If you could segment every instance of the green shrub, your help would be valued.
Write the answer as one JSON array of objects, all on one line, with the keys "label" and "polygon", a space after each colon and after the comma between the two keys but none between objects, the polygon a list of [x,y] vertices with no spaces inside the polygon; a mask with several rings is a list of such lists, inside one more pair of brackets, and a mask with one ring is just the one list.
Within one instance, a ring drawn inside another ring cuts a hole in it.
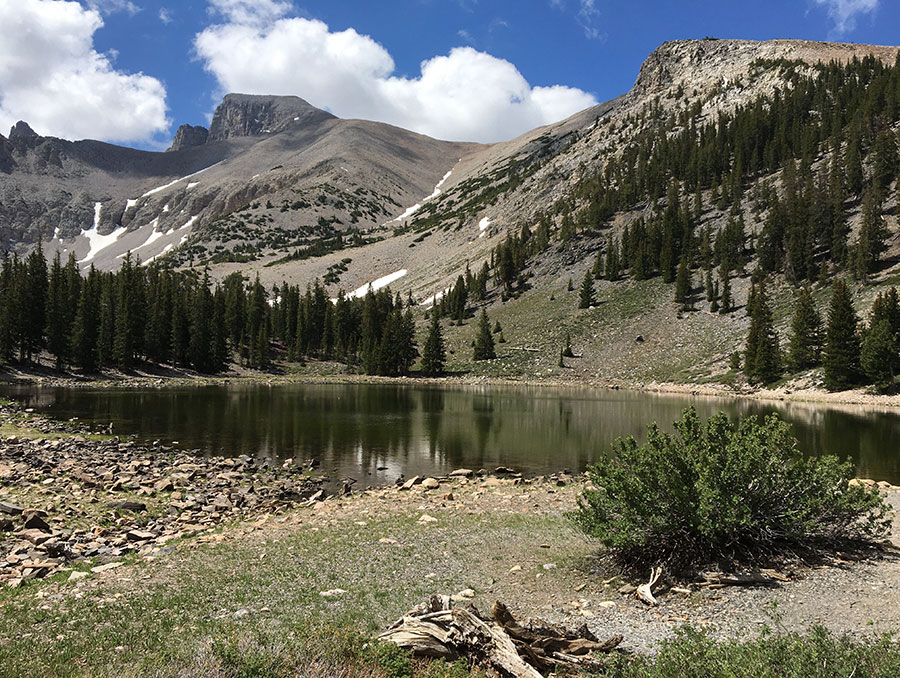
[{"label": "green shrub", "polygon": [[900,675],[900,648],[888,637],[860,640],[834,636],[821,627],[813,627],[808,634],[767,635],[745,642],[732,641],[718,642],[701,633],[688,629],[681,630],[676,637],[663,643],[657,656],[653,658],[610,655],[604,661],[603,678],[809,678],[843,678],[857,676],[887,678]]},{"label": "green shrub", "polygon": [[674,436],[663,432],[654,424],[648,428],[648,442],[640,447],[633,437],[617,440],[612,453],[588,470],[594,488],[584,491],[572,516],[584,531],[600,540],[619,564],[629,570],[660,564],[677,574],[689,574],[704,566],[758,562],[783,551],[834,546],[850,540],[869,540],[883,535],[887,528],[887,507],[877,490],[847,484],[853,476],[853,466],[834,457],[801,458],[789,425],[773,414],[761,423],[750,417],[733,426],[722,412],[703,423],[691,407],[676,424]]}]

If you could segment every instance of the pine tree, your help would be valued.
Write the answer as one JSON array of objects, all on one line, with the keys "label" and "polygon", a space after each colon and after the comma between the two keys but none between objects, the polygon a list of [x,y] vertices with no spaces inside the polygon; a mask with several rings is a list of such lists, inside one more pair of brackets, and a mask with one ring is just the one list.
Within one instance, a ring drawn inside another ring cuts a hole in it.
[{"label": "pine tree", "polygon": [[681,304],[682,310],[687,310],[690,305],[691,291],[692,287],[691,274],[689,266],[686,257],[682,257],[681,261],[678,267],[675,289],[675,302]]},{"label": "pine tree", "polygon": [[791,367],[795,370],[805,370],[819,363],[822,346],[823,334],[822,322],[809,289],[805,287],[800,290],[791,324],[791,333],[789,341],[789,352]]},{"label": "pine tree", "polygon": [[760,281],[753,296],[753,307],[749,310],[751,317],[751,323],[746,344],[744,367],[744,371],[750,383],[760,383],[765,384],[773,382],[781,375],[781,362],[778,336],[774,329],[772,315],[767,296],[764,282]]},{"label": "pine tree", "polygon": [[846,179],[847,189],[852,196],[859,196],[862,191],[864,183],[864,178],[858,132],[854,131],[847,144],[844,160],[844,165],[846,173]]},{"label": "pine tree", "polygon": [[71,342],[71,352],[75,365],[88,372],[94,371],[98,365],[98,356],[97,352],[99,329],[98,316],[100,276],[92,265],[86,281],[82,284],[74,320]]},{"label": "pine tree", "polygon": [[832,391],[845,390],[858,382],[860,369],[860,341],[858,333],[858,318],[853,307],[849,289],[844,281],[839,279],[834,283],[827,322],[823,359],[825,387]]},{"label": "pine tree", "polygon": [[888,389],[894,383],[894,370],[897,359],[898,349],[897,336],[892,332],[889,321],[885,318],[878,318],[873,320],[865,335],[861,349],[860,360],[861,366],[866,375],[879,390],[883,391]]},{"label": "pine tree", "polygon": [[586,271],[580,290],[578,309],[589,309],[595,302],[593,284],[593,277],[591,271]]},{"label": "pine tree", "polygon": [[442,376],[445,368],[446,352],[440,324],[438,314],[432,312],[432,319],[428,335],[424,344],[422,360],[422,371],[425,376],[434,377]]},{"label": "pine tree", "polygon": [[896,138],[890,127],[881,131],[875,139],[872,183],[876,190],[882,195],[897,176],[899,163]]},{"label": "pine tree", "polygon": [[618,280],[621,271],[621,267],[619,259],[619,246],[615,238],[610,237],[608,241],[606,259],[606,279],[612,281]]},{"label": "pine tree", "polygon": [[99,311],[100,315],[97,344],[97,358],[99,367],[107,367],[114,364],[113,346],[115,333],[115,295],[114,288],[115,282],[110,274],[102,274],[102,289],[99,303],[100,307]]},{"label": "pine tree", "polygon": [[719,313],[724,315],[730,313],[733,309],[733,301],[731,293],[730,280],[730,273],[726,270],[720,268],[721,292],[719,298]]},{"label": "pine tree", "polygon": [[863,199],[862,212],[862,224],[859,232],[856,249],[856,271],[859,278],[864,280],[868,276],[876,271],[882,255],[887,248],[888,231],[882,213],[882,203],[877,190],[869,188],[866,192]]},{"label": "pine tree", "polygon": [[598,280],[602,278],[604,274],[603,257],[602,248],[598,248],[598,249],[594,265],[591,272],[594,278]]},{"label": "pine tree", "polygon": [[21,320],[22,328],[20,347],[20,359],[30,362],[33,358],[35,353],[39,352],[43,345],[44,331],[46,323],[46,307],[48,283],[47,263],[43,253],[42,243],[39,239],[36,247],[25,260],[20,297],[20,311],[24,314]]},{"label": "pine tree", "polygon": [[488,360],[496,358],[495,348],[493,338],[491,333],[489,319],[485,308],[483,309],[479,320],[478,331],[475,339],[473,355],[473,359],[477,361],[484,360]]},{"label": "pine tree", "polygon": [[562,354],[564,358],[565,357],[573,358],[575,357],[571,347],[571,335],[567,332],[565,339],[565,343]]},{"label": "pine tree", "polygon": [[61,263],[61,257],[58,251],[52,263],[49,281],[47,304],[47,320],[46,333],[48,350],[54,356],[57,369],[62,369],[68,360],[69,354],[69,337],[71,329],[69,325],[69,301],[66,278]]}]

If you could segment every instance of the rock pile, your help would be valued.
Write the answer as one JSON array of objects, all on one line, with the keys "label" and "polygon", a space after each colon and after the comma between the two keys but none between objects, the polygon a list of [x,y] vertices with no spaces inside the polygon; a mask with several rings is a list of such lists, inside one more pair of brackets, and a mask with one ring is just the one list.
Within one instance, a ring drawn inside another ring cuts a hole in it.
[{"label": "rock pile", "polygon": [[123,440],[94,441],[79,437],[50,440],[33,440],[10,437],[0,442],[0,585],[17,586],[26,579],[46,577],[72,565],[92,563],[103,567],[131,554],[152,555],[167,551],[169,541],[208,530],[224,521],[250,517],[302,502],[325,499],[324,479],[307,477],[308,466],[249,458],[201,457],[160,444],[142,446]]}]

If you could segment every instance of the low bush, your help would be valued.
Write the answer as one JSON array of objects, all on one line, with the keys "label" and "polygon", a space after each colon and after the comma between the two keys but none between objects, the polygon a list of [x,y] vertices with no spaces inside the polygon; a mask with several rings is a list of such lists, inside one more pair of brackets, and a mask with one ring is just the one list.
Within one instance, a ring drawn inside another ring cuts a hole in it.
[{"label": "low bush", "polygon": [[660,564],[673,574],[691,574],[701,567],[759,563],[783,552],[834,547],[850,541],[862,542],[882,537],[888,528],[887,506],[877,490],[849,484],[854,467],[831,456],[803,459],[788,425],[773,414],[760,423],[756,418],[746,418],[733,426],[722,412],[703,422],[691,407],[676,424],[674,436],[663,432],[654,424],[649,427],[647,444],[641,445],[632,437],[617,440],[612,453],[588,470],[593,487],[584,491],[572,516],[585,532],[597,538],[626,571]]},{"label": "low bush", "polygon": [[858,640],[833,635],[821,627],[815,627],[806,635],[793,634],[779,635],[767,634],[757,639],[744,642],[732,641],[718,642],[696,631],[683,630],[674,638],[663,643],[655,658],[611,656],[605,660],[604,678],[810,678],[846,678],[850,676],[865,676],[869,678],[887,678],[900,675],[900,648],[888,637]]}]

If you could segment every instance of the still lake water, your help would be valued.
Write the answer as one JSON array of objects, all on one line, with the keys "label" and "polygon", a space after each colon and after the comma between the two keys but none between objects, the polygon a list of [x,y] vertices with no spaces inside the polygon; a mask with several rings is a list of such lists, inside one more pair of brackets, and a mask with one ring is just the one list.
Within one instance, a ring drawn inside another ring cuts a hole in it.
[{"label": "still lake water", "polygon": [[202,453],[321,460],[321,471],[334,477],[352,476],[367,484],[393,482],[398,475],[441,474],[460,467],[492,469],[501,465],[536,474],[563,470],[580,471],[608,450],[616,436],[631,435],[643,440],[648,422],[657,422],[667,431],[685,408],[693,405],[704,418],[722,409],[732,418],[776,412],[792,424],[803,454],[830,453],[855,460],[859,475],[900,484],[900,412],[859,406],[830,407],[818,404],[785,403],[606,390],[501,386],[446,386],[346,384],[290,384],[286,385],[243,384],[172,389],[81,389],[5,386],[0,392],[53,417],[113,426],[114,434],[135,434],[142,440],[177,441],[181,449],[199,449]]}]

